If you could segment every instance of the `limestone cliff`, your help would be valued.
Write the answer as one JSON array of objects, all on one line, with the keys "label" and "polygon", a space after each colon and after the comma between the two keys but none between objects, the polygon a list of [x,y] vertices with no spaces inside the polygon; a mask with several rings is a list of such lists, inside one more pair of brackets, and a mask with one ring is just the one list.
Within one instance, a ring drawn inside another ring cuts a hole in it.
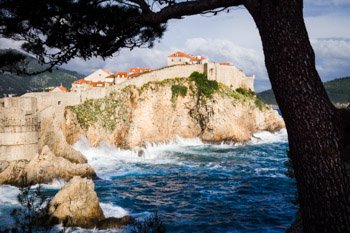
[{"label": "limestone cliff", "polygon": [[158,82],[149,82],[140,88],[129,86],[102,99],[84,101],[83,104],[66,108],[64,132],[67,142],[73,144],[82,136],[86,136],[91,146],[96,146],[102,141],[108,141],[110,144],[125,148],[134,148],[143,145],[147,142],[162,142],[174,139],[176,135],[187,138],[198,137],[205,141],[215,142],[228,141],[244,141],[249,140],[254,132],[262,130],[272,131],[284,127],[284,122],[278,114],[260,101],[253,92],[243,89],[233,90],[222,84],[207,80],[197,72],[196,76],[185,79],[171,79]]}]

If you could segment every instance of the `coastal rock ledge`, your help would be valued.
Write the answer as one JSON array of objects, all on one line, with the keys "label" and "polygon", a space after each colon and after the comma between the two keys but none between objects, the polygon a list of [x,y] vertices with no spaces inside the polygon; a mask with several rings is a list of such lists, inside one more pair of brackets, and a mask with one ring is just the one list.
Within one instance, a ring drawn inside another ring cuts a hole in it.
[{"label": "coastal rock ledge", "polygon": [[39,154],[29,161],[25,160],[5,161],[0,161],[0,184],[8,184],[17,186],[30,185],[41,183],[47,183],[51,182],[56,179],[62,179],[68,181],[75,176],[79,176],[93,178],[96,176],[95,172],[92,167],[88,164],[79,164],[73,163],[61,157],[55,156],[48,146],[44,146],[40,155]]},{"label": "coastal rock ledge", "polygon": [[145,84],[141,87],[128,86],[121,90],[116,91],[101,99],[89,100],[80,105],[70,106],[65,109],[65,122],[63,128],[63,132],[68,143],[73,145],[82,136],[86,137],[91,146],[97,146],[100,142],[105,141],[120,148],[132,149],[143,146],[147,143],[160,143],[173,140],[178,136],[186,138],[199,138],[204,141],[215,143],[228,142],[243,142],[251,139],[253,132],[265,130],[274,131],[285,127],[282,117],[274,110],[257,98],[254,92],[241,88],[234,90],[220,83],[211,83],[207,80],[194,80],[190,78],[174,78]]}]

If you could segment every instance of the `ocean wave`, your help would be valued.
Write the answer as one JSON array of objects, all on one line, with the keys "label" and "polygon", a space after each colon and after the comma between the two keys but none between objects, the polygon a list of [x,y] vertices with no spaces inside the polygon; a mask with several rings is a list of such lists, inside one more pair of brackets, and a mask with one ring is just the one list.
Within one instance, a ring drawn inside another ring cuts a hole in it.
[{"label": "ocean wave", "polygon": [[123,208],[119,206],[116,206],[111,203],[100,203],[100,205],[106,218],[110,217],[114,217],[119,218],[123,217],[130,214],[129,213],[129,212]]},{"label": "ocean wave", "polygon": [[32,184],[31,189],[35,189],[36,188],[40,185],[42,189],[54,190],[58,190],[62,188],[66,183],[63,179],[54,179],[53,181],[47,184],[39,184],[33,185]]},{"label": "ocean wave", "polygon": [[258,144],[269,143],[286,142],[288,141],[288,137],[286,129],[281,129],[281,130],[274,132],[262,131],[254,133],[251,140],[247,143],[250,144]]},{"label": "ocean wave", "polygon": [[13,205],[18,205],[19,203],[17,197],[20,192],[19,188],[13,186],[7,185],[0,185],[0,206]]},{"label": "ocean wave", "polygon": [[[96,147],[91,147],[86,138],[81,138],[74,146],[74,148],[86,156],[90,165],[94,168],[98,176],[103,179],[109,180],[113,177],[119,176],[147,174],[147,171],[142,167],[134,165],[137,164],[143,165],[152,164],[174,164],[183,165],[183,160],[178,155],[182,153],[198,155],[199,154],[198,149],[203,149],[202,154],[205,155],[205,148],[211,148],[226,149],[235,148],[248,145],[253,145],[269,143],[287,142],[287,134],[285,129],[273,133],[265,131],[255,133],[250,141],[246,143],[232,143],[210,144],[202,142],[199,138],[183,138],[178,136],[173,140],[169,142],[159,143],[148,143],[143,147],[137,148],[133,150],[128,150],[115,147],[106,143],[102,143]],[[138,153],[142,151],[140,155]],[[186,165],[191,166],[191,164]]]}]

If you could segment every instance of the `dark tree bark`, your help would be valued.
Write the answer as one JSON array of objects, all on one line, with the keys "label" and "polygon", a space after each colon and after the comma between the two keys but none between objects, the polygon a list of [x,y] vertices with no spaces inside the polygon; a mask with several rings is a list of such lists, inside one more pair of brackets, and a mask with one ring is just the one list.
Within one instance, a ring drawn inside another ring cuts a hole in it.
[{"label": "dark tree bark", "polygon": [[349,185],[341,155],[343,148],[343,134],[340,117],[328,97],[315,67],[315,56],[308,37],[303,17],[303,0],[266,0],[258,1],[247,1],[246,6],[253,17],[260,33],[263,45],[266,65],[274,93],[287,127],[290,151],[294,170],[297,182],[304,232],[315,232],[339,233],[350,232],[350,195]]}]

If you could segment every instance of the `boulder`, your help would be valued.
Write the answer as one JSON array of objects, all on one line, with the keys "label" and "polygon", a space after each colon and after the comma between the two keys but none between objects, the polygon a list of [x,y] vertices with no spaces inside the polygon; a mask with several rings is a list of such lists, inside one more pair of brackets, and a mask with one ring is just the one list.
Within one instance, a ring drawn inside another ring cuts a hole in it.
[{"label": "boulder", "polygon": [[79,164],[73,163],[68,160],[61,157],[55,156],[48,146],[44,146],[40,155],[38,155],[31,160],[26,166],[23,172],[26,174],[28,182],[31,184],[38,183],[48,183],[56,179],[62,179],[67,181],[71,179],[72,177],[77,176],[92,178],[94,178],[96,175],[92,167],[88,164]]},{"label": "boulder", "polygon": [[88,164],[79,164],[73,163],[61,157],[55,156],[51,151],[48,146],[44,146],[41,154],[36,156],[30,161],[25,160],[21,160],[6,162],[2,162],[2,171],[0,171],[0,184],[8,184],[17,186],[30,185],[41,183],[47,183],[51,182],[55,179],[62,179],[67,181],[76,176],[94,178],[96,175],[92,167]]},{"label": "boulder", "polygon": [[93,181],[86,178],[83,178],[76,176],[69,181],[55,196],[50,203],[49,211],[52,223],[64,223],[65,226],[76,226],[86,228],[91,228],[95,227],[97,223],[105,218],[102,210],[99,204],[99,200],[95,191],[94,190],[94,185]]}]

